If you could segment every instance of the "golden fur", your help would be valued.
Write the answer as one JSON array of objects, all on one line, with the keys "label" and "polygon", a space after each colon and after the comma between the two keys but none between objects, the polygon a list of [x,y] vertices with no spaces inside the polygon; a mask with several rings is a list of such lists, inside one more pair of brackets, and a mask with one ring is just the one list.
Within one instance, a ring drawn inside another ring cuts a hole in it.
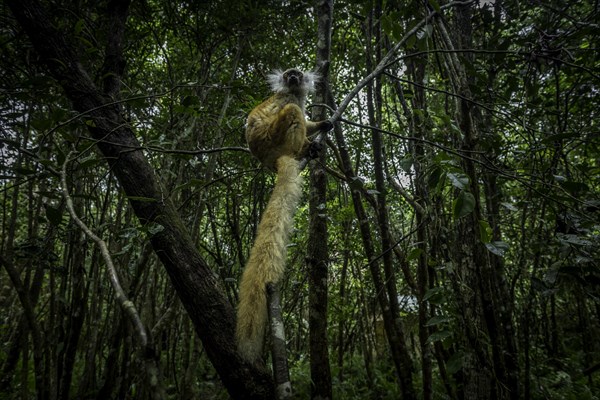
[{"label": "golden fur", "polygon": [[246,137],[252,154],[257,157],[266,168],[277,172],[277,182],[257,230],[257,235],[240,283],[236,336],[239,353],[248,361],[257,363],[261,358],[267,319],[266,284],[279,282],[284,272],[287,246],[295,212],[301,195],[301,181],[298,159],[307,156],[311,142],[307,139],[307,133],[331,129],[332,125],[327,121],[314,122],[306,120],[304,116],[304,106],[306,94],[312,90],[316,76],[311,73],[304,73],[296,69],[291,69],[284,72],[276,72],[268,77],[275,94],[252,110],[247,120]]},{"label": "golden fur", "polygon": [[[304,112],[305,96],[313,89],[313,85],[316,75],[304,73],[297,70],[289,70],[279,75],[273,74],[269,79],[275,94],[253,109],[249,115],[247,122],[246,138],[253,155],[258,158],[266,168],[275,171],[275,162],[280,156],[285,155],[301,158],[305,156],[310,144],[307,136],[320,130],[330,130],[330,125],[328,121],[313,122],[305,119]],[[294,72],[299,74],[298,83],[288,84]],[[279,81],[275,78],[280,76]]]},{"label": "golden fur", "polygon": [[266,283],[277,283],[283,275],[284,271],[288,240],[292,227],[294,213],[302,193],[301,188],[302,180],[299,174],[298,161],[288,156],[281,156],[277,162],[277,182],[259,225],[256,238],[240,283],[237,328],[236,333],[239,351],[248,361],[258,361],[262,356],[262,350],[267,319]]}]

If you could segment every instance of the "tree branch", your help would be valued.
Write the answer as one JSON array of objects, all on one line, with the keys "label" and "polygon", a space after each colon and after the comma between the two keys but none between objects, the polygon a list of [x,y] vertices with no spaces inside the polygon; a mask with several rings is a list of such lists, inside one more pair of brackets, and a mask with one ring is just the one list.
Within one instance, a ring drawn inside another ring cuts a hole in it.
[{"label": "tree branch", "polygon": [[[437,15],[438,11],[433,10],[427,16],[415,25],[412,29],[408,31],[400,41],[394,45],[382,59],[369,75],[360,80],[353,90],[349,93],[346,96],[329,119],[330,122],[334,123],[341,120],[341,116],[351,102],[365,86],[378,76],[382,74],[393,62],[393,57],[400,49],[404,45],[408,39],[414,35],[430,21],[430,19]],[[474,3],[474,0],[467,1],[457,1],[449,3],[439,7],[440,11],[453,7],[463,5],[468,5]],[[313,140],[313,142],[322,143],[326,135],[326,132],[320,132]],[[306,158],[300,161],[300,168],[303,169],[309,161]]]},{"label": "tree branch", "polygon": [[63,196],[66,202],[66,207],[74,222],[98,247],[107,267],[110,282],[115,292],[116,299],[119,304],[129,319],[138,337],[141,347],[147,347],[149,342],[147,333],[135,306],[127,297],[120,283],[120,281],[106,242],[96,235],[93,232],[78,216],[74,208],[72,199],[68,191],[66,175],[66,168],[73,152],[69,152],[62,166],[60,176]]},{"label": "tree branch", "polygon": [[63,196],[66,202],[67,209],[72,219],[75,223],[98,247],[107,267],[109,279],[114,291],[117,302],[131,323],[135,332],[138,337],[139,343],[142,349],[142,358],[146,371],[146,377],[153,399],[164,399],[166,396],[155,357],[155,353],[150,341],[145,327],[133,302],[128,299],[120,283],[120,281],[106,242],[96,235],[93,232],[78,216],[74,208],[72,199],[68,190],[66,174],[66,169],[73,152],[69,152],[62,166],[60,176]]},{"label": "tree branch", "polygon": [[[410,37],[414,35],[434,17],[439,12],[433,11],[419,22],[410,30],[405,34],[403,38],[399,41],[394,46],[381,60],[371,73],[362,79],[351,92],[347,94],[343,101],[341,102],[336,111],[329,119],[332,123],[338,121],[343,113],[350,103],[366,85],[382,73],[390,64],[390,62],[394,56]],[[469,1],[457,1],[446,4],[440,7],[440,11],[460,5],[467,5],[475,2],[471,0]]]},{"label": "tree branch", "polygon": [[161,227],[148,234],[154,250],[164,266],[203,344],[207,354],[231,396],[237,399],[263,399],[273,397],[273,381],[264,367],[247,364],[237,353],[234,337],[235,313],[225,294],[222,284],[200,255],[171,200],[165,193],[150,164],[139,147],[139,143],[126,120],[112,99],[98,90],[81,64],[72,45],[68,41],[69,36],[57,31],[46,11],[37,0],[8,0],[7,3],[19,23],[25,30],[36,50],[54,78],[59,82],[76,111],[86,115],[86,121],[90,132],[130,201],[132,208],[142,224],[154,224]]},{"label": "tree branch", "polygon": [[0,254],[0,265],[3,265],[8,274],[11,281],[17,292],[18,297],[24,310],[24,314],[28,324],[32,339],[36,389],[39,399],[48,399],[48,389],[44,383],[43,360],[42,358],[44,353],[42,343],[42,339],[41,330],[36,318],[33,305],[30,299],[29,294],[20,279],[19,273],[12,263],[5,259]]}]

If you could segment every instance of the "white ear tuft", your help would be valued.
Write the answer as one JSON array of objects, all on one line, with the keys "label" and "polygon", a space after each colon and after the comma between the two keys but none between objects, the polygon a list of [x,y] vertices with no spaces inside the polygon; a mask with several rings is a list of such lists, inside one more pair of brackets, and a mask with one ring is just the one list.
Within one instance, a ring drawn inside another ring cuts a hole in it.
[{"label": "white ear tuft", "polygon": [[304,87],[306,88],[307,92],[313,92],[315,89],[315,83],[319,82],[322,78],[319,74],[315,72],[308,71],[303,73],[304,75]]},{"label": "white ear tuft", "polygon": [[286,89],[284,85],[283,78],[283,71],[279,69],[275,69],[271,73],[267,75],[267,80],[270,86],[272,91],[276,93]]}]

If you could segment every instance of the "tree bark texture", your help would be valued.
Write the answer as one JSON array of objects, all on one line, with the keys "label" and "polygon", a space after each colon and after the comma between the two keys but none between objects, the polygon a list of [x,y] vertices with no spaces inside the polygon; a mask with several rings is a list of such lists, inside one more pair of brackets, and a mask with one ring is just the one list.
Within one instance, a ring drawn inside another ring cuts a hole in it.
[{"label": "tree bark texture", "polygon": [[[329,253],[328,249],[327,202],[327,177],[325,169],[326,153],[324,149],[317,160],[310,163],[309,232],[308,250],[307,259],[309,270],[309,338],[311,381],[311,399],[332,399],[331,369],[329,363],[329,349],[327,337],[328,303],[328,265]],[[327,82],[331,42],[331,32],[333,12],[333,0],[318,0],[316,6],[318,25],[318,34],[316,61],[318,69],[322,76],[322,81],[318,83],[315,99],[315,103],[326,103],[328,89]],[[313,120],[326,120],[325,109],[321,107],[314,110],[313,115]]]},{"label": "tree bark texture", "polygon": [[202,341],[207,354],[233,398],[252,398],[261,399],[273,397],[272,379],[262,367],[246,365],[236,353],[234,337],[234,310],[225,295],[220,283],[199,254],[168,195],[160,185],[131,128],[121,114],[119,108],[111,98],[97,88],[79,61],[73,46],[67,40],[67,36],[55,29],[47,13],[37,0],[9,0],[8,4],[19,23],[26,31],[33,45],[52,75],[62,87],[76,110],[86,122],[93,137],[129,199],[135,213],[142,224],[154,224],[162,226],[161,230],[150,237],[153,248],[163,264]]},{"label": "tree bark texture", "polygon": [[[464,378],[463,395],[465,399],[501,399],[518,398],[518,387],[517,374],[507,371],[507,362],[511,364],[512,356],[503,353],[507,346],[502,344],[506,321],[501,325],[501,320],[506,314],[502,312],[503,304],[508,297],[499,292],[502,286],[501,281],[497,274],[502,272],[493,268],[489,253],[481,240],[479,224],[483,219],[480,189],[480,175],[473,160],[465,157],[461,161],[461,167],[469,179],[468,189],[474,200],[473,211],[455,221],[455,233],[461,240],[461,245],[455,247],[453,255],[457,268],[454,284],[458,303],[462,312],[463,345],[464,355],[463,364]],[[477,154],[479,147],[478,113],[473,104],[473,95],[470,88],[470,79],[463,65],[452,51],[456,48],[472,48],[472,5],[457,5],[453,39],[446,29],[445,23],[438,17],[437,24],[444,47],[450,51],[446,57],[446,65],[454,90],[461,97],[456,100],[456,119],[462,134],[461,138],[457,140],[462,150],[470,154]],[[474,55],[468,54],[464,56],[468,60]]]},{"label": "tree bark texture", "polygon": [[[429,246],[427,220],[430,216],[427,212],[429,195],[426,181],[425,166],[428,159],[424,145],[417,141],[410,141],[408,145],[413,158],[415,189],[416,195],[414,208],[417,225],[417,246],[421,251],[418,259],[417,280],[417,293],[419,301],[418,317],[419,321],[419,342],[421,350],[421,364],[423,400],[430,400],[433,396],[432,359],[432,351],[431,346],[427,341],[432,331],[426,324],[430,316],[429,309],[430,303],[424,299],[428,290],[432,287],[431,283],[434,273],[430,278],[430,267],[428,262]],[[405,114],[410,123],[410,127],[415,137],[426,139],[426,120],[418,113],[409,110],[400,85],[397,86],[398,95],[402,102]],[[420,82],[424,81],[427,56],[417,56],[417,58],[407,62],[407,68],[414,82]],[[415,87],[411,105],[413,110],[422,110],[426,115],[427,105],[424,87]]]},{"label": "tree bark texture", "polygon": [[271,332],[271,348],[273,372],[275,386],[276,398],[279,400],[293,397],[286,352],[286,341],[281,306],[280,289],[271,283],[267,283],[267,294],[268,315]]},{"label": "tree bark texture", "polygon": [[[378,259],[367,214],[362,202],[361,188],[357,185],[350,185],[352,201],[359,227],[365,255],[369,261],[368,265],[370,270],[374,285],[378,304],[380,308],[386,334],[398,377],[400,382],[403,382],[402,374],[411,374],[412,369],[412,365],[407,366],[399,362],[402,358],[401,354],[405,351],[400,340],[404,340],[403,338],[399,338],[394,320],[395,317],[391,311],[388,295]],[[338,146],[343,172],[346,178],[347,182],[357,182],[358,178],[353,169],[347,144],[340,128],[337,125],[334,130],[336,142]],[[330,106],[335,109],[337,105],[333,104],[332,96],[329,96]]]},{"label": "tree bark texture", "polygon": [[[395,271],[393,266],[392,251],[392,243],[390,234],[386,200],[386,189],[384,173],[384,151],[381,133],[373,128],[371,135],[377,194],[376,214],[381,242],[381,248],[385,278],[385,289],[388,295],[391,328],[394,334],[387,330],[388,337],[393,337],[396,342],[395,347],[398,351],[392,353],[398,371],[403,397],[407,399],[416,399],[412,377],[413,365],[411,357],[408,351],[403,325],[400,319],[400,313]],[[372,70],[372,59],[374,55],[377,64],[381,59],[381,28],[378,21],[381,17],[382,3],[378,0],[374,9],[372,17],[367,20],[368,24],[365,28],[367,35],[367,57],[366,64],[368,70]],[[367,106],[370,125],[376,127],[381,126],[381,77],[379,76],[367,86]],[[373,35],[376,44],[374,50],[371,44],[373,40]]]}]

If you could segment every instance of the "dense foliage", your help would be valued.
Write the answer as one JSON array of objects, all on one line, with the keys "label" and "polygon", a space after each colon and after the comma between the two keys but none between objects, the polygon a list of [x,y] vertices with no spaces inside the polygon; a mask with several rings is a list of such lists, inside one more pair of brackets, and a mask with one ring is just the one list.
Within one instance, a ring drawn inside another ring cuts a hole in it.
[{"label": "dense foliage", "polygon": [[[331,90],[330,109],[334,111],[361,80],[389,60],[348,105],[326,142],[327,201],[314,208],[305,201],[298,211],[288,258],[288,274],[281,288],[292,384],[300,399],[310,396],[309,346],[310,274],[306,255],[311,220],[327,220],[328,365],[315,366],[331,372],[334,398],[564,398],[597,399],[600,395],[600,162],[600,128],[596,119],[600,105],[599,4],[589,1],[522,2],[511,0],[449,3],[345,0],[334,2],[330,65],[325,83]],[[164,229],[162,223],[140,217],[137,206],[154,201],[129,194],[115,165],[99,144],[97,120],[81,109],[49,66],[14,11],[18,1],[2,1],[0,11],[0,204],[0,398],[120,399],[157,397],[146,378],[145,350],[152,349],[165,397],[177,399],[224,398],[233,393],[214,367],[214,351],[205,340],[181,289],[188,283],[168,271],[153,239]],[[143,1],[130,4],[118,58],[114,58],[115,2],[46,0],[32,4],[43,8],[94,84],[104,92],[140,145],[131,147],[151,164],[164,196],[171,199],[191,239],[234,307],[237,301],[237,284],[274,179],[248,153],[243,135],[246,113],[268,95],[265,77],[273,68],[314,68],[318,17],[313,3],[302,1]],[[116,292],[101,249],[84,234],[68,211],[60,175],[64,166],[75,213],[107,246],[124,293],[134,303],[150,340],[143,346]]]}]

